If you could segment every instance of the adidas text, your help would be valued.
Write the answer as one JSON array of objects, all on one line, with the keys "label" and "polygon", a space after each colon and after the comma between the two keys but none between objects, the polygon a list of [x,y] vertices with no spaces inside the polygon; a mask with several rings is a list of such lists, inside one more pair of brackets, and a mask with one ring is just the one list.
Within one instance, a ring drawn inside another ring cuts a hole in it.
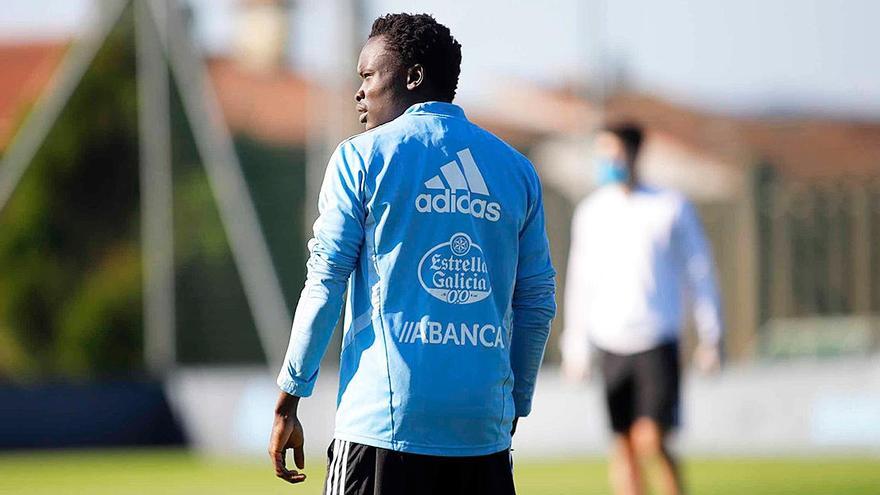
[{"label": "adidas text", "polygon": [[500,220],[501,207],[499,203],[495,202],[490,202],[480,199],[471,198],[469,193],[458,195],[453,191],[447,189],[440,193],[432,195],[427,193],[424,193],[417,196],[415,205],[417,210],[422,213],[460,213],[469,214],[477,218],[484,219],[494,222]]},{"label": "adidas text", "polygon": [[485,219],[496,223],[501,217],[501,205],[489,199],[481,199],[475,196],[484,196],[491,198],[487,185],[469,149],[465,148],[457,153],[458,161],[451,161],[440,167],[440,173],[425,182],[424,187],[435,192],[429,192],[418,195],[415,202],[416,210],[421,213],[458,213],[467,214],[479,219]]}]

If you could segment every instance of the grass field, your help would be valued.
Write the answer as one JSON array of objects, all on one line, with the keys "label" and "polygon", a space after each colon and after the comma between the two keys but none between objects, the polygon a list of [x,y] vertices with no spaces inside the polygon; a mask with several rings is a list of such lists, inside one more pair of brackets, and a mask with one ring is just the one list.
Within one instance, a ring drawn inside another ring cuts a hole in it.
[{"label": "grass field", "polygon": [[[287,494],[318,495],[321,491],[324,464],[316,458],[306,469],[310,479],[301,485],[292,486],[275,479],[268,463],[206,460],[184,451],[125,451],[107,450],[4,454],[0,455],[0,494],[88,494],[92,495],[165,494]],[[686,477],[691,493],[699,495],[880,495],[880,460],[839,459],[712,459],[690,460],[686,466]],[[518,461],[515,470],[519,495],[608,494],[604,461],[595,459],[550,462]]]}]

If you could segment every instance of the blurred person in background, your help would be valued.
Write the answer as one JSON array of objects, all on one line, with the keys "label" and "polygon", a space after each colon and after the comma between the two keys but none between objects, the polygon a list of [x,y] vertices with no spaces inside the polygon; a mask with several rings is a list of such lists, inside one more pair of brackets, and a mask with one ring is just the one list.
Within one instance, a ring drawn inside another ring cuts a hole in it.
[{"label": "blurred person in background", "polygon": [[278,378],[280,392],[269,449],[278,477],[295,484],[304,480],[306,475],[285,466],[285,451],[292,448],[297,469],[304,468],[303,431],[296,414],[300,399],[311,394],[348,286],[334,439],[328,451],[328,471],[325,488],[327,494],[448,494],[513,495],[514,489],[509,449],[518,418],[529,415],[536,378],[555,311],[555,280],[544,223],[541,184],[531,162],[507,144],[470,122],[460,107],[452,104],[460,72],[461,48],[448,29],[428,15],[390,14],[376,20],[357,64],[362,83],[355,95],[359,116],[367,131],[342,142],[330,158],[319,199],[319,217],[314,226],[306,284],[298,303],[285,362]]},{"label": "blurred person in background", "polygon": [[611,427],[614,433],[609,475],[614,492],[619,495],[643,494],[644,472],[651,472],[661,493],[672,495],[683,493],[680,472],[666,442],[671,431],[679,425],[680,383],[679,345],[686,299],[690,301],[700,339],[694,361],[702,371],[714,371],[720,367],[721,322],[719,297],[710,249],[694,208],[681,193],[646,186],[640,182],[637,161],[644,134],[640,126],[628,123],[606,127],[595,138],[596,173],[600,187],[578,205],[574,214],[565,298],[565,326],[562,338],[563,371],[569,379],[581,381],[590,377],[594,353],[598,355]]}]

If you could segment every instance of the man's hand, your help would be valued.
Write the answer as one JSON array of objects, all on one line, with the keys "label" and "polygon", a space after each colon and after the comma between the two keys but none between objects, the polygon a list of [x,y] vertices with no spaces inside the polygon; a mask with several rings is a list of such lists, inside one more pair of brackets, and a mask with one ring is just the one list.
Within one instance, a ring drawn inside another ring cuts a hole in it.
[{"label": "man's hand", "polygon": [[698,370],[705,374],[713,374],[719,372],[721,368],[721,353],[718,345],[704,344],[700,343],[697,347],[694,354],[694,362]]},{"label": "man's hand", "polygon": [[588,382],[592,379],[592,375],[591,366],[589,360],[568,358],[570,359],[562,359],[562,371],[563,377],[567,382],[578,384]]},{"label": "man's hand", "polygon": [[293,449],[294,457],[294,462],[297,468],[304,469],[304,435],[302,426],[297,417],[297,409],[299,397],[292,396],[282,391],[275,409],[275,417],[269,444],[269,454],[274,466],[276,476],[290,483],[300,483],[306,479],[306,475],[295,470],[286,468],[285,455],[287,449]]},{"label": "man's hand", "polygon": [[512,436],[516,433],[519,417],[515,417],[512,424],[511,436]]}]

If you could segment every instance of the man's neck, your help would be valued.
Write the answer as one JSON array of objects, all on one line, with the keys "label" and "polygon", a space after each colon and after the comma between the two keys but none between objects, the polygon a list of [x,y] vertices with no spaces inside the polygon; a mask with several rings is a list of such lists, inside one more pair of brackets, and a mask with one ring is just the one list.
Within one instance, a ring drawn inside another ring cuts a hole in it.
[{"label": "man's neck", "polygon": [[637,191],[640,186],[638,182],[639,181],[631,180],[620,184],[620,186],[624,193],[628,195],[633,193]]}]

